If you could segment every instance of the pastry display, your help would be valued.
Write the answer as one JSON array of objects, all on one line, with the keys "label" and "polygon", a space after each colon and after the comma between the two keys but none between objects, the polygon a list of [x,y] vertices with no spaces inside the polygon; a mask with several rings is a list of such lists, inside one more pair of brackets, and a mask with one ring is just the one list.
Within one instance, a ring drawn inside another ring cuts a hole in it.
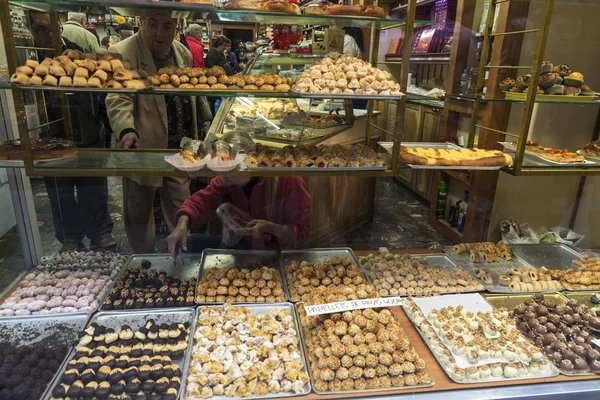
[{"label": "pastry display", "polygon": [[216,66],[209,68],[197,68],[187,67],[183,68],[175,67],[168,67],[159,69],[157,74],[151,78],[153,87],[174,89],[172,88],[203,90],[217,91],[224,90],[239,90],[262,91],[287,92],[291,89],[287,78],[281,75],[240,75],[228,76],[222,67]]},{"label": "pastry display", "polygon": [[35,343],[28,345],[16,345],[6,342],[0,343],[0,379],[0,399],[39,400],[66,356],[70,348],[63,338],[58,332]]},{"label": "pastry display", "polygon": [[310,392],[309,381],[300,348],[299,336],[292,316],[287,308],[273,308],[269,310],[238,307],[226,304],[222,306],[199,307],[186,389],[186,398],[192,400],[204,399],[220,396],[241,398],[260,397],[288,393],[299,395]]},{"label": "pastry display", "polygon": [[592,340],[597,338],[600,331],[600,319],[583,304],[579,304],[574,298],[564,302],[547,301],[542,294],[536,294],[532,298],[517,306],[512,312],[519,330],[533,341],[557,367],[562,372],[566,374],[593,373],[600,373],[600,352],[597,346],[593,344]]},{"label": "pastry display", "polygon": [[386,18],[386,13],[383,8],[376,6],[368,5],[355,5],[333,4],[328,2],[324,2],[319,4],[312,4],[307,6],[304,11],[306,15],[337,15],[358,16],[378,18]]},{"label": "pastry display", "polygon": [[585,156],[596,157],[600,157],[600,141],[591,141],[578,152]]},{"label": "pastry display", "polygon": [[555,276],[560,279],[563,286],[568,290],[596,290],[600,289],[600,260],[594,254],[585,254],[582,258],[574,260],[573,263],[575,268],[566,270],[551,270],[550,272]]},{"label": "pastry display", "polygon": [[66,50],[62,55],[53,59],[47,58],[39,63],[33,60],[28,60],[24,66],[18,67],[9,82],[17,84],[56,87],[118,88],[137,89],[144,89],[147,85],[147,74],[141,70],[129,70],[129,63],[120,60],[120,55],[108,53],[95,55],[87,53],[82,53],[76,50]]},{"label": "pastry display", "polygon": [[531,84],[531,73],[521,75],[517,78],[514,85],[510,85],[511,78],[505,79],[500,85],[501,89],[506,92],[526,92],[532,88],[536,88],[537,92],[542,95],[558,95],[575,96],[584,95],[595,96],[594,92],[588,85],[583,92],[584,80],[584,76],[579,72],[573,72],[572,68],[565,64],[561,64],[554,66],[549,60],[542,63],[541,71],[537,85]]},{"label": "pastry display", "polygon": [[305,306],[335,302],[379,297],[372,286],[363,284],[355,285],[341,284],[327,287],[322,286],[312,288],[311,295],[306,297],[306,302],[297,305],[300,323],[310,368],[313,388],[317,393],[357,391],[369,389],[399,389],[433,385],[433,379],[427,370],[425,362],[413,347],[401,326],[390,310],[386,308],[369,308],[309,317],[306,313]]},{"label": "pastry display", "polygon": [[344,119],[336,115],[307,115],[303,110],[298,112],[289,112],[284,115],[281,122],[283,125],[302,126],[309,128],[324,129],[344,124]]},{"label": "pastry display", "polygon": [[78,312],[92,312],[97,309],[105,294],[127,259],[125,255],[108,252],[81,252],[75,251],[41,257],[41,264],[24,276],[15,289],[0,305],[0,316],[13,316],[36,315]]},{"label": "pastry display", "polygon": [[296,129],[290,128],[282,128],[278,129],[274,128],[258,128],[254,130],[254,135],[258,138],[278,139],[282,140],[291,141],[296,141],[309,139],[315,137],[315,133],[308,131],[304,131]]},{"label": "pastry display", "polygon": [[177,400],[181,382],[182,371],[179,365],[188,346],[190,323],[157,324],[154,319],[148,319],[138,328],[124,325],[116,329],[93,323],[85,329],[78,343],[74,357],[69,361],[58,383],[51,391],[52,398],[57,400],[61,399],[146,399]]},{"label": "pastry display", "polygon": [[245,10],[294,14],[301,14],[300,9],[296,2],[288,0],[227,0],[222,3],[221,7],[226,10]]},{"label": "pastry display", "polygon": [[[76,144],[73,142],[68,140],[57,138],[44,138],[40,139],[30,138],[32,158],[35,160],[46,160],[67,157],[76,155],[78,151]],[[24,155],[21,140],[17,139],[3,142],[0,143],[0,159],[11,160],[24,160]]]},{"label": "pastry display", "polygon": [[491,242],[483,242],[481,243],[463,243],[455,245],[452,249],[455,254],[463,254],[468,252],[470,261],[475,263],[484,261],[487,263],[495,262],[501,260],[511,261],[512,257],[512,249],[502,242],[495,243]]},{"label": "pastry display", "polygon": [[329,53],[326,57],[318,60],[305,70],[294,85],[293,90],[299,93],[316,94],[383,95],[401,95],[399,84],[393,80],[389,73],[373,67],[369,63],[347,54]]},{"label": "pastry display", "polygon": [[[526,144],[525,152],[539,157],[543,159],[559,163],[580,163],[585,161],[585,156],[572,152],[565,148],[561,150],[559,149],[554,149],[542,146],[538,141],[527,141]],[[517,142],[511,142],[511,146],[517,146]]]},{"label": "pastry display", "polygon": [[[517,328],[507,310],[494,308],[487,304],[479,294],[471,295],[449,295],[427,299],[407,298],[404,303],[405,310],[448,375],[457,383],[509,379],[528,379],[545,376],[554,376],[557,372],[539,348],[529,341],[525,337]],[[438,304],[450,304],[439,308],[434,306]]]},{"label": "pastry display", "polygon": [[360,267],[356,265],[350,257],[344,258],[336,256],[313,263],[293,261],[285,267],[286,278],[290,295],[292,301],[308,301],[313,295],[312,290],[320,287],[324,288],[331,287],[335,287],[342,284],[349,285],[360,285],[368,283],[364,273]]},{"label": "pastry display", "polygon": [[474,148],[454,149],[424,148],[409,148],[401,145],[400,154],[400,159],[408,164],[417,165],[442,166],[512,166],[513,160],[511,156],[498,150],[486,150]]},{"label": "pastry display", "polygon": [[210,303],[214,302],[221,303],[242,303],[265,302],[270,303],[287,301],[283,288],[281,273],[276,269],[263,266],[252,270],[247,268],[240,269],[234,268],[209,268],[203,275],[198,285],[198,290],[197,301],[200,303]]},{"label": "pastry display", "polygon": [[287,146],[279,150],[273,150],[257,143],[256,150],[247,154],[244,161],[247,167],[252,168],[276,167],[295,168],[369,168],[377,167],[380,168],[385,166],[383,158],[370,148],[362,144],[350,145],[329,145],[299,147]]},{"label": "pastry display", "polygon": [[468,292],[484,290],[484,287],[465,270],[459,266],[449,270],[429,266],[427,257],[416,258],[407,254],[403,255],[388,253],[384,255],[369,255],[360,259],[361,263],[366,270],[376,288],[381,296],[428,295],[440,293],[447,293]]},{"label": "pastry display", "polygon": [[541,267],[536,270],[522,265],[516,267],[507,269],[504,275],[499,276],[498,282],[494,282],[493,276],[491,270],[485,267],[481,268],[476,271],[476,277],[489,285],[496,284],[507,287],[514,292],[527,292],[560,291],[563,287],[559,280],[545,267]]},{"label": "pastry display", "polygon": [[127,268],[119,278],[102,306],[102,310],[111,310],[171,307],[195,306],[195,289],[197,278],[170,276],[163,270],[159,271],[151,269],[151,261],[143,260],[138,266]]}]

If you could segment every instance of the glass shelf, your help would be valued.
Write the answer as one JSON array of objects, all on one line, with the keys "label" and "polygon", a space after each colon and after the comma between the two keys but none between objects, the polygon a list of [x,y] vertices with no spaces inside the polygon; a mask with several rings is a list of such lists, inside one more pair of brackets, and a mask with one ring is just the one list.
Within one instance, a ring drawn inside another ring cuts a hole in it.
[{"label": "glass shelf", "polygon": [[[536,96],[535,103],[556,104],[573,104],[585,106],[586,105],[600,105],[600,100],[586,101],[578,100],[578,97],[583,97],[581,96],[576,97],[572,96],[564,96],[565,100],[550,100],[542,99]],[[508,99],[501,95],[503,97],[487,97],[479,99],[484,102],[494,102],[517,103],[525,103],[525,100],[512,99]],[[474,101],[478,98],[474,95],[465,95],[449,93],[445,93],[447,97],[459,100]]]},{"label": "glass shelf", "polygon": [[[401,99],[402,95],[397,96],[387,95],[370,95],[326,94],[308,94],[292,92],[260,91],[229,90],[221,91],[212,91],[189,89],[163,89],[150,87],[145,89],[105,88],[67,87],[33,86],[25,85],[13,85],[23,90],[44,91],[50,91],[67,93],[111,93],[131,95],[168,95],[191,96],[222,97],[244,97],[267,98],[301,98],[324,99],[350,99],[394,101]],[[10,84],[5,87],[0,86],[0,89],[11,89]]]},{"label": "glass shelf", "polygon": [[[215,23],[272,23],[302,25],[352,26],[365,28],[373,26],[384,29],[391,26],[401,26],[405,21],[401,20],[356,16],[322,15],[299,15],[280,13],[274,13],[244,10],[226,10],[218,9],[209,4],[191,3],[184,3],[172,1],[138,0],[48,0],[44,2],[33,0],[21,0],[10,3],[17,5],[28,6],[43,10],[54,10],[58,8],[73,7],[78,10],[82,7],[107,7],[112,8],[119,13],[125,15],[134,15],[139,14],[138,9],[157,8],[170,9],[174,17],[185,18],[208,19]],[[421,21],[430,25],[432,21]]]}]

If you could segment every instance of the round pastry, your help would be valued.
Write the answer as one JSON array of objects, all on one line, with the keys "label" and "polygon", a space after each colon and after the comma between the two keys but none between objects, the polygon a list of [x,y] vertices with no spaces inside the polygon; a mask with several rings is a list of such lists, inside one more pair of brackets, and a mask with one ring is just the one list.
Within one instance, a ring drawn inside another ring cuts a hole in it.
[{"label": "round pastry", "polygon": [[530,86],[531,80],[531,75],[532,74],[528,73],[526,74],[521,75],[516,79],[517,83],[516,87],[521,90],[523,90]]},{"label": "round pastry", "polygon": [[505,78],[500,85],[499,85],[502,91],[508,91],[513,88],[516,84],[516,82],[514,79],[510,78]]},{"label": "round pastry", "polygon": [[581,95],[590,96],[595,96],[595,92],[593,91],[591,87],[586,84],[584,84],[580,86],[581,93],[580,93]]},{"label": "round pastry", "polygon": [[565,87],[562,85],[554,85],[547,89],[546,90],[546,94],[555,95],[561,95],[565,94]]},{"label": "round pastry", "polygon": [[559,64],[552,69],[552,71],[558,73],[559,75],[566,76],[570,74],[571,74],[572,70],[571,67],[566,64]]},{"label": "round pastry", "polygon": [[543,61],[541,67],[541,71],[542,73],[551,72],[553,68],[553,64],[551,62],[547,61]]},{"label": "round pastry", "polygon": [[540,87],[544,88],[545,89],[551,87],[556,81],[558,77],[557,73],[551,72],[545,72],[540,75],[538,83]]},{"label": "round pastry", "polygon": [[583,84],[584,80],[584,78],[582,74],[577,72],[573,72],[567,76],[566,76],[562,79],[564,79],[563,83],[566,85],[573,86],[578,88]]},{"label": "round pastry", "polygon": [[578,87],[574,86],[570,86],[565,85],[564,88],[564,94],[567,95],[576,96],[580,94],[581,92],[581,91]]}]

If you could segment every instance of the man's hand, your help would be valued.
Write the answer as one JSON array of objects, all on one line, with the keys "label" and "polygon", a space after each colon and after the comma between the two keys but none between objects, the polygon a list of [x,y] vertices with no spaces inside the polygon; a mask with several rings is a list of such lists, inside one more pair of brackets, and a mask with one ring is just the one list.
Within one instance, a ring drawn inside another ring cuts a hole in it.
[{"label": "man's hand", "polygon": [[180,244],[183,251],[187,251],[187,247],[188,227],[189,217],[186,215],[182,215],[178,220],[177,225],[168,237],[167,239],[168,245],[168,250],[174,258],[178,244]]},{"label": "man's hand", "polygon": [[124,149],[137,148],[138,146],[139,139],[137,134],[133,132],[129,132],[122,137],[119,143],[119,147]]},{"label": "man's hand", "polygon": [[274,234],[275,226],[276,224],[266,220],[252,220],[247,224],[245,228],[233,230],[235,234],[240,236],[247,237],[249,236],[258,237],[265,233],[270,234]]}]

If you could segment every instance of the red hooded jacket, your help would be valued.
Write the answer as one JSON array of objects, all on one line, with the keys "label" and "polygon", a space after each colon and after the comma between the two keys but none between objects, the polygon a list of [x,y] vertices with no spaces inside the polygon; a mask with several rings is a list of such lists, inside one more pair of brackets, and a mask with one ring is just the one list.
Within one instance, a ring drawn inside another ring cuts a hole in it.
[{"label": "red hooded jacket", "polygon": [[204,59],[204,45],[200,42],[193,36],[186,36],[186,42],[187,42],[193,57],[193,67],[198,67],[205,68]]},{"label": "red hooded jacket", "polygon": [[[262,178],[253,186],[249,199],[242,187],[232,186],[226,178],[218,176],[214,178],[206,188],[197,192],[185,201],[175,216],[175,222],[182,215],[188,215],[190,219],[190,229],[196,229],[200,226],[207,223],[215,217],[217,208],[223,203],[230,203],[255,219],[261,219],[288,226],[292,231],[292,242],[307,237],[310,230],[309,216],[312,200],[306,189],[304,181],[301,177],[280,177],[274,203],[266,204],[264,184],[266,178]],[[280,246],[269,235],[264,235],[265,248],[275,248]]]}]

